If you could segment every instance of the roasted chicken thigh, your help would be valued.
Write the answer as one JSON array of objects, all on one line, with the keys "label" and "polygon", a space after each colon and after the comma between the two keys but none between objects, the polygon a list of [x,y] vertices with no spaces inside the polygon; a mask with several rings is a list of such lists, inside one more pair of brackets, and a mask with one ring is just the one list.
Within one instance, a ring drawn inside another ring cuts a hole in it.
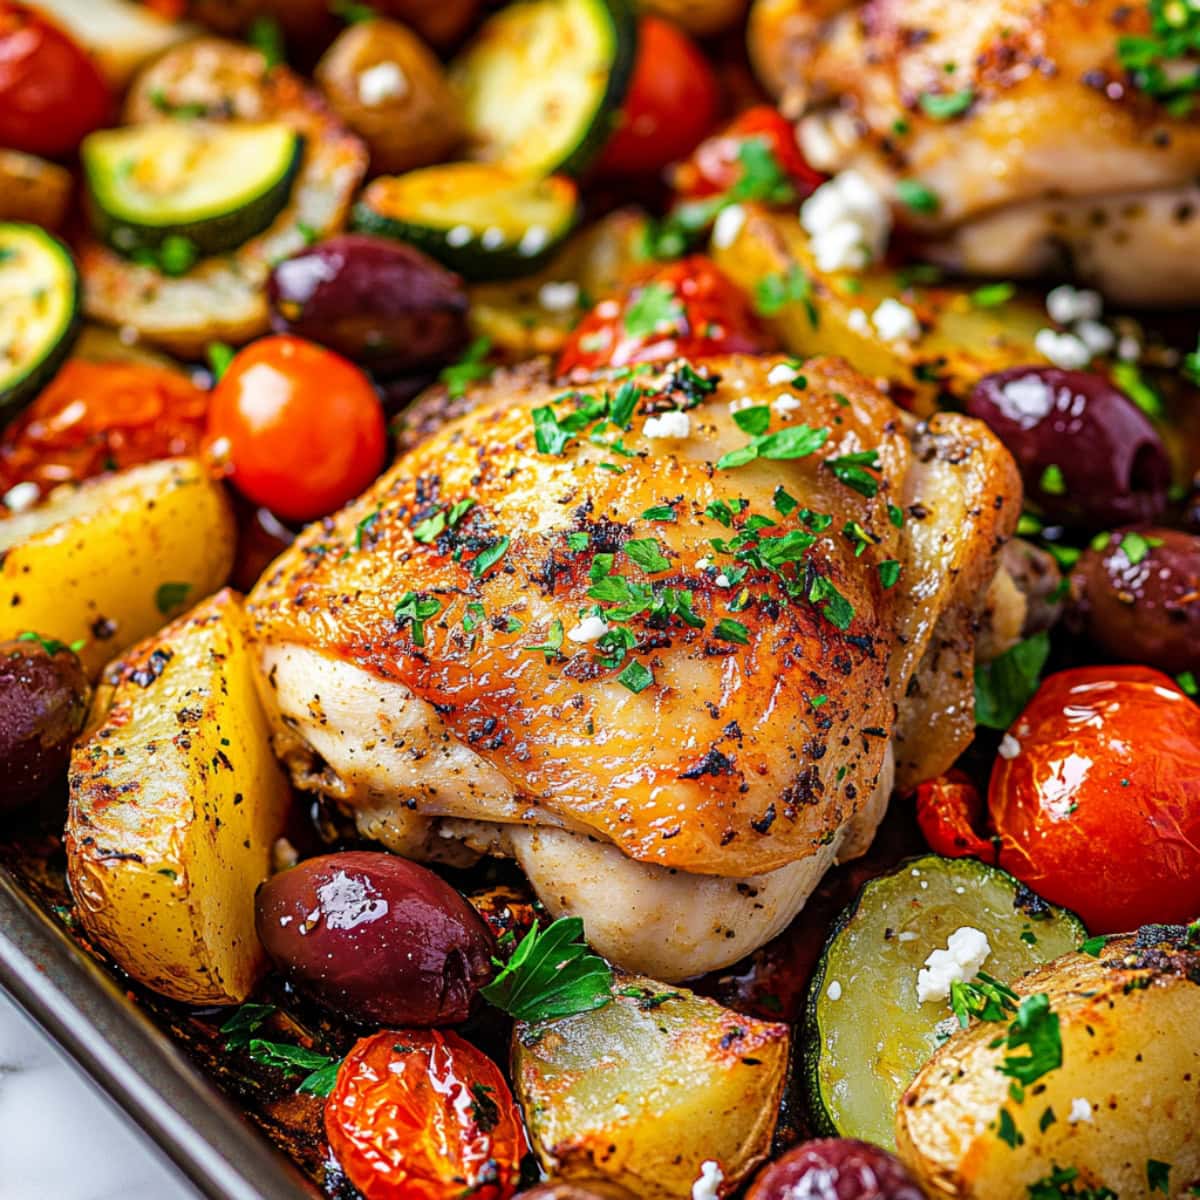
[{"label": "roasted chicken thigh", "polygon": [[499,377],[475,396],[476,407],[403,455],[369,492],[337,516],[313,526],[269,569],[248,599],[277,749],[300,786],[323,792],[353,809],[362,831],[413,857],[454,861],[483,851],[516,855],[549,909],[583,916],[591,943],[626,967],[672,980],[729,964],[790,921],[830,864],[863,851],[884,811],[893,776],[908,785],[947,767],[973,735],[971,670],[977,630],[988,612],[994,629],[1015,623],[997,612],[997,557],[1020,513],[1020,484],[1009,455],[981,423],[946,412],[920,424],[841,361],[733,357],[562,389],[527,369]]},{"label": "roasted chicken thigh", "polygon": [[895,200],[899,219],[928,242],[928,253],[969,273],[1029,276],[1067,268],[1116,299],[1132,303],[1187,303],[1200,299],[1200,125],[1192,104],[1172,90],[1199,78],[1196,60],[1167,60],[1149,4],[1110,0],[869,0],[862,4],[807,0],[757,0],[750,34],[761,71],[801,120],[801,141],[815,165],[832,172],[853,166]]}]

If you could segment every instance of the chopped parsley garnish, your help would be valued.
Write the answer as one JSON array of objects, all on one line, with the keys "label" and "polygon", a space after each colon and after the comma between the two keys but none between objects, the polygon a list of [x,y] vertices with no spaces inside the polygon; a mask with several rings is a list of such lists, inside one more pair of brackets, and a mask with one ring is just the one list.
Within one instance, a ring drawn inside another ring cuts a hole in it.
[{"label": "chopped parsley garnish", "polygon": [[1200,694],[1200,683],[1198,683],[1195,673],[1189,670],[1185,670],[1174,677],[1177,684],[1188,696],[1195,697]]},{"label": "chopped parsley garnish", "polygon": [[1006,731],[1033,696],[1050,649],[1048,633],[1042,631],[1019,643],[989,663],[977,665],[974,675],[975,718],[977,725]]},{"label": "chopped parsley garnish", "polygon": [[726,453],[716,462],[719,469],[731,469],[745,464],[757,458],[776,460],[789,460],[808,456],[823,446],[828,439],[830,432],[828,428],[813,428],[805,424],[784,427],[774,432],[757,436],[746,446]]},{"label": "chopped parsley garnish", "polygon": [[633,694],[638,694],[650,687],[655,681],[651,670],[638,661],[634,660],[629,662],[617,677],[617,681]]},{"label": "chopped parsley garnish", "polygon": [[566,536],[567,547],[574,553],[578,553],[586,550],[590,543],[590,534],[585,531],[569,532]]},{"label": "chopped parsley garnish", "polygon": [[536,446],[540,453],[552,455],[561,455],[571,439],[571,433],[558,422],[552,407],[547,405],[536,408],[531,412],[534,425]]},{"label": "chopped parsley garnish", "polygon": [[459,361],[442,369],[438,377],[440,382],[445,384],[452,399],[463,397],[471,383],[489,378],[494,371],[494,367],[485,361],[491,349],[491,339],[481,336],[473,341]]},{"label": "chopped parsley garnish", "polygon": [[214,381],[219,382],[232,362],[236,352],[233,348],[224,342],[217,341],[207,344],[205,352],[207,362]]},{"label": "chopped parsley garnish", "polygon": [[809,591],[809,602],[822,605],[821,610],[826,619],[841,631],[847,630],[852,622],[855,614],[854,607],[836,588],[829,580],[822,576],[815,576]]},{"label": "chopped parsley garnish", "polygon": [[898,529],[902,529],[904,525],[904,515],[903,510],[894,504],[889,503],[887,507],[888,517],[891,524]]},{"label": "chopped parsley garnish", "polygon": [[798,501],[787,492],[780,484],[775,488],[772,498],[773,507],[783,516],[788,516],[798,508]]},{"label": "chopped parsley garnish", "polygon": [[1200,385],[1200,339],[1198,339],[1197,348],[1184,357],[1181,369],[1183,376],[1193,383]]},{"label": "chopped parsley garnish", "polygon": [[966,1029],[972,1017],[982,1021],[1001,1021],[1009,1019],[1008,1015],[1017,1011],[1017,994],[1005,984],[981,971],[973,981],[952,980],[950,988],[950,1004],[961,1028]]},{"label": "chopped parsley garnish", "polygon": [[749,644],[749,634],[745,625],[738,621],[728,618],[719,620],[714,630],[714,636],[718,639],[743,645]]},{"label": "chopped parsley garnish", "polygon": [[609,418],[614,424],[623,429],[628,429],[630,422],[639,400],[646,392],[631,381],[626,379],[621,385],[613,398],[609,408]]},{"label": "chopped parsley garnish", "polygon": [[1117,1194],[1106,1187],[1077,1187],[1076,1182],[1079,1175],[1078,1169],[1074,1167],[1061,1168],[1054,1164],[1051,1173],[1028,1186],[1029,1200],[1118,1200]]},{"label": "chopped parsley garnish", "polygon": [[777,272],[766,275],[756,282],[754,290],[754,305],[757,312],[764,317],[776,316],[790,303],[803,303],[811,326],[814,330],[819,324],[819,314],[814,301],[811,281],[798,265],[792,263],[786,275]]},{"label": "chopped parsley garnish", "polygon": [[623,549],[626,555],[645,572],[651,574],[670,569],[670,561],[662,554],[657,541],[653,537],[645,539],[631,539],[624,544]]},{"label": "chopped parsley garnish", "polygon": [[898,561],[889,559],[878,563],[878,570],[881,582],[885,589],[890,589],[898,582],[901,571],[901,567]]},{"label": "chopped parsley garnish", "polygon": [[645,337],[666,329],[675,327],[684,315],[684,309],[671,287],[662,283],[649,283],[637,291],[626,309],[623,321],[625,332],[632,337]]},{"label": "chopped parsley garnish", "polygon": [[156,589],[155,596],[155,603],[158,610],[163,616],[168,616],[182,608],[192,590],[192,584],[185,582],[165,582]]},{"label": "chopped parsley garnish", "polygon": [[34,631],[24,631],[18,635],[17,641],[32,641],[40,645],[47,654],[53,656],[66,649],[77,654],[86,644],[83,639],[77,640],[69,644],[65,643],[53,638],[49,638]]},{"label": "chopped parsley garnish", "polygon": [[285,61],[285,48],[283,32],[279,22],[275,17],[263,13],[253,20],[246,35],[248,43],[262,54],[268,69],[281,64]]},{"label": "chopped parsley garnish", "polygon": [[1056,464],[1050,464],[1043,470],[1038,483],[1039,488],[1044,494],[1059,496],[1064,495],[1067,489],[1063,473],[1060,466]]},{"label": "chopped parsley garnish", "polygon": [[706,506],[705,515],[717,521],[726,527],[732,526],[734,516],[743,511],[747,505],[745,501],[739,499],[731,501],[717,500],[711,502]]},{"label": "chopped parsley garnish", "polygon": [[1163,103],[1172,115],[1185,117],[1191,110],[1195,95],[1200,89],[1200,64],[1195,61],[1200,48],[1200,12],[1189,3],[1178,0],[1147,0],[1151,29],[1150,35],[1121,35],[1117,41],[1117,58],[1135,87]]},{"label": "chopped parsley garnish", "polygon": [[1056,1123],[1057,1118],[1052,1107],[1047,1106],[1041,1115],[1038,1122],[1039,1131],[1043,1133],[1051,1126]]},{"label": "chopped parsley garnish", "polygon": [[471,1085],[472,1099],[470,1105],[471,1116],[480,1132],[487,1133],[495,1129],[499,1123],[500,1115],[498,1106],[491,1095],[494,1089],[486,1085],[475,1083]]},{"label": "chopped parsley garnish", "polygon": [[935,192],[926,185],[915,179],[900,179],[895,186],[896,194],[901,203],[913,211],[922,214],[934,214],[940,209],[940,202]]},{"label": "chopped parsley garnish", "polygon": [[831,471],[840,482],[867,498],[872,498],[878,493],[879,481],[870,471],[879,469],[879,451],[873,449],[844,455],[825,460],[824,466]]},{"label": "chopped parsley garnish", "polygon": [[654,506],[646,510],[641,514],[643,519],[648,521],[673,522],[676,520],[676,513],[674,507],[668,504]]},{"label": "chopped parsley garnish", "polygon": [[255,1061],[289,1074],[307,1073],[295,1089],[299,1093],[326,1096],[333,1088],[341,1061],[319,1052],[285,1043],[272,1042],[255,1038],[250,1041],[248,1049],[250,1055]]},{"label": "chopped parsley garnish", "polygon": [[1097,935],[1087,939],[1079,946],[1080,952],[1094,958],[1098,958],[1108,944],[1109,938],[1105,935]]},{"label": "chopped parsley garnish", "polygon": [[394,612],[394,618],[399,625],[410,624],[413,644],[419,647],[425,647],[425,623],[440,612],[442,607],[441,602],[433,597],[410,591],[397,602]]},{"label": "chopped parsley garnish", "polygon": [[561,917],[544,929],[533,927],[517,946],[506,964],[494,960],[501,969],[492,981],[480,989],[482,996],[491,1004],[519,1020],[531,1023],[550,1020],[600,1008],[611,1002],[613,975],[606,962],[592,953],[583,940],[583,921],[578,917]]},{"label": "chopped parsley garnish", "polygon": [[765,433],[769,427],[771,418],[771,409],[763,404],[741,409],[732,414],[732,418],[736,426],[743,432],[752,437],[756,437]]},{"label": "chopped parsley garnish", "polygon": [[1023,1087],[1027,1087],[1062,1065],[1063,1055],[1059,1016],[1051,1010],[1049,998],[1044,992],[1022,998],[1015,1018],[1010,1025],[1002,1043],[1009,1051],[1027,1049],[1027,1054],[1007,1054],[997,1069]]},{"label": "chopped parsley garnish", "polygon": [[433,543],[445,530],[454,528],[475,504],[473,499],[468,498],[457,502],[451,508],[439,510],[413,527],[413,536],[418,542]]},{"label": "chopped parsley garnish", "polygon": [[1161,539],[1153,537],[1147,537],[1135,531],[1130,531],[1123,534],[1119,546],[1130,565],[1135,566],[1141,563],[1147,556],[1152,548],[1163,545]]},{"label": "chopped parsley garnish", "polygon": [[1016,292],[1016,288],[1014,284],[1007,282],[999,282],[981,286],[972,291],[970,295],[971,302],[975,307],[986,309],[998,307],[1012,299]]},{"label": "chopped parsley garnish", "polygon": [[482,624],[486,616],[486,612],[483,605],[478,602],[469,602],[461,622],[464,632],[471,633]]},{"label": "chopped parsley garnish", "polygon": [[241,1005],[219,1028],[219,1032],[226,1037],[225,1046],[226,1050],[246,1049],[253,1035],[276,1010],[274,1004],[248,1003]]},{"label": "chopped parsley garnish", "polygon": [[524,647],[528,651],[542,652],[545,657],[545,661],[549,662],[561,656],[561,651],[564,640],[564,628],[561,619],[555,619],[551,626],[545,642],[541,644],[531,645]]},{"label": "chopped parsley garnish", "polygon": [[923,113],[936,120],[943,121],[950,120],[965,113],[971,106],[976,98],[973,89],[966,88],[950,93],[923,93],[918,100]]},{"label": "chopped parsley garnish", "polygon": [[482,578],[485,573],[501,559],[508,550],[511,540],[509,536],[505,535],[488,544],[471,560],[470,567],[473,577],[477,579]]},{"label": "chopped parsley garnish", "polygon": [[1147,1183],[1150,1191],[1160,1191],[1165,1194],[1169,1194],[1169,1178],[1171,1170],[1171,1164],[1153,1159],[1148,1159],[1146,1165]]},{"label": "chopped parsley garnish", "polygon": [[1007,1108],[1002,1108],[999,1114],[997,1136],[1011,1148],[1015,1149],[1024,1143],[1024,1137],[1016,1127],[1011,1114]]}]

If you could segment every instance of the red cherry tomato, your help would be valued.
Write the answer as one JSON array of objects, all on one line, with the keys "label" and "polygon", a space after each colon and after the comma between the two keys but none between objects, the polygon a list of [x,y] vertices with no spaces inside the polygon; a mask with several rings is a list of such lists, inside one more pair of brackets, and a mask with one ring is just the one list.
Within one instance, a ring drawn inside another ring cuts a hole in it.
[{"label": "red cherry tomato", "polygon": [[0,146],[51,157],[71,153],[88,133],[104,125],[111,112],[111,98],[107,84],[93,60],[62,30],[21,4],[0,2]]},{"label": "red cherry tomato", "polygon": [[806,197],[827,178],[809,166],[796,143],[795,127],[770,105],[759,105],[744,111],[717,133],[701,142],[689,159],[677,168],[673,183],[682,200],[695,200],[726,193],[742,179],[745,169],[742,157],[747,142],[758,141],[767,148],[799,198]]},{"label": "red cherry tomato", "polygon": [[83,480],[107,470],[121,469],[161,458],[196,453],[202,444],[209,396],[180,371],[143,363],[98,363],[71,358],[29,407],[5,429],[0,440],[0,493],[20,482],[32,481],[44,492],[63,482]]},{"label": "red cherry tomato", "polygon": [[644,16],[639,20],[637,53],[632,80],[615,132],[601,156],[599,170],[622,175],[653,173],[688,154],[714,123],[718,110],[719,88],[715,74],[704,55],[687,35],[669,22],[655,16]]},{"label": "red cherry tomato", "polygon": [[992,823],[1002,839],[1000,865],[1045,898],[1075,910],[1094,933],[1126,931],[1150,922],[1186,922],[1200,915],[1200,710],[1165,674],[1139,665],[1070,669],[1047,679],[1009,732],[1011,742],[997,760],[989,784],[989,807]]},{"label": "red cherry tomato", "polygon": [[580,369],[588,371],[640,362],[666,361],[681,356],[692,358],[731,353],[758,353],[772,348],[771,338],[762,330],[744,294],[708,259],[697,254],[670,264],[631,290],[622,300],[610,299],[600,303],[578,324],[562,350],[558,366],[561,375]]},{"label": "red cherry tomato", "polygon": [[982,826],[983,802],[978,790],[963,771],[954,770],[918,785],[916,797],[916,817],[923,836],[933,851],[946,857],[975,856],[992,862],[995,858],[995,845],[975,832]]},{"label": "red cherry tomato", "polygon": [[528,1148],[520,1116],[500,1069],[489,1058],[454,1033],[432,1030],[378,1032],[357,1042],[343,1063],[325,1109],[326,1133],[333,1152],[352,1184],[369,1200],[450,1200],[468,1195],[474,1200],[508,1200],[517,1190],[520,1162]]},{"label": "red cherry tomato", "polygon": [[328,514],[358,495],[379,474],[386,452],[386,425],[381,403],[364,373],[343,357],[298,337],[265,337],[238,352],[212,394],[207,434],[211,452],[244,496],[286,519],[302,521]]}]

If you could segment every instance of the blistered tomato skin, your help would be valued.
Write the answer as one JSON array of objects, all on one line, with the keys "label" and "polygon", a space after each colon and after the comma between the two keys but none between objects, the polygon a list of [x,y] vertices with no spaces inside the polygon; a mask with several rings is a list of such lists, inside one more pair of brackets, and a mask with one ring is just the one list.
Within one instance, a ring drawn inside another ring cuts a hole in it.
[{"label": "blistered tomato skin", "polygon": [[996,849],[991,841],[981,836],[977,831],[982,825],[983,801],[977,789],[964,772],[953,770],[946,774],[919,784],[916,796],[916,814],[919,827],[931,850],[946,857],[977,857],[992,861]]},{"label": "blistered tomato skin", "polygon": [[387,853],[347,852],[309,859],[273,877],[260,888],[255,904],[258,935],[271,959],[290,982],[332,1011],[361,1023],[427,1026],[462,1023],[469,1016],[479,988],[491,978],[495,941],[482,919],[464,898],[431,870]]},{"label": "blistered tomato skin", "polygon": [[516,1191],[521,1159],[529,1149],[516,1105],[500,1069],[484,1054],[453,1033],[418,1029],[379,1032],[356,1043],[343,1063],[325,1109],[326,1133],[333,1153],[353,1185],[369,1200],[509,1200]]},{"label": "blistered tomato skin", "polygon": [[799,1197],[819,1197],[823,1200],[923,1200],[923,1193],[897,1158],[880,1147],[853,1139],[827,1139],[800,1144],[761,1171],[747,1194],[746,1200],[794,1200]]},{"label": "blistered tomato skin", "polygon": [[112,106],[107,83],[88,54],[63,31],[24,4],[0,3],[0,146],[44,156],[57,157],[74,151],[85,136],[106,123]]},{"label": "blistered tomato skin", "polygon": [[85,721],[90,689],[79,658],[67,649],[53,650],[37,640],[0,641],[0,812],[15,810],[37,799],[57,780],[65,778],[71,748]]},{"label": "blistered tomato skin", "polygon": [[1092,641],[1112,657],[1151,665],[1172,674],[1200,671],[1200,536],[1170,529],[1143,527],[1112,533],[1102,545],[1090,547],[1079,560],[1071,576],[1072,617]]},{"label": "blistered tomato skin", "polygon": [[561,352],[557,371],[566,376],[577,370],[586,372],[644,362],[665,362],[681,356],[691,359],[730,353],[759,353],[772,349],[772,340],[759,324],[743,292],[706,257],[694,255],[667,266],[645,282],[632,288],[625,298],[602,301],[580,322]]},{"label": "blistered tomato skin", "polygon": [[1140,665],[1072,669],[1049,677],[1009,731],[992,771],[988,800],[991,823],[1001,839],[1000,865],[1048,900],[1074,910],[1094,934],[1126,931],[1147,923],[1190,922],[1200,911],[1200,709],[1164,674]]},{"label": "blistered tomato skin", "polygon": [[275,265],[268,284],[274,330],[311,339],[356,361],[382,371],[406,371],[450,360],[466,342],[468,298],[462,280],[413,247],[395,241],[358,234],[345,234],[326,240]]},{"label": "blistered tomato skin", "polygon": [[1165,512],[1171,467],[1163,442],[1147,417],[1122,391],[1102,375],[1049,367],[1024,367],[985,376],[968,397],[967,412],[987,423],[1014,456],[1021,472],[1027,495],[1049,520],[1097,530],[1125,523],[1155,521]]}]

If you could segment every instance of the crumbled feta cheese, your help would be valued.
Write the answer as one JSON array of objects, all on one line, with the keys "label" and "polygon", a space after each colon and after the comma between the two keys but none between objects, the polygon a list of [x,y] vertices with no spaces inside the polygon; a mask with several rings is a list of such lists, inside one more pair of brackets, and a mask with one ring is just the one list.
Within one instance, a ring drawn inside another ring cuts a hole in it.
[{"label": "crumbled feta cheese", "polygon": [[401,67],[395,61],[385,61],[377,63],[363,71],[358,78],[358,95],[360,102],[369,107],[377,106],[389,100],[403,96],[408,90],[408,81]]},{"label": "crumbled feta cheese", "polygon": [[1126,334],[1120,338],[1117,345],[1117,357],[1123,361],[1137,361],[1141,355],[1141,346],[1137,338]]},{"label": "crumbled feta cheese", "polygon": [[796,372],[794,368],[786,363],[777,363],[769,372],[767,376],[767,382],[774,386],[791,383],[795,378]]},{"label": "crumbled feta cheese", "polygon": [[1035,348],[1056,366],[1065,369],[1080,369],[1088,365],[1092,356],[1085,343],[1072,333],[1060,333],[1047,327],[1038,331],[1035,337]]},{"label": "crumbled feta cheese", "polygon": [[1116,343],[1116,336],[1109,327],[1098,321],[1089,319],[1078,321],[1074,327],[1073,332],[1085,345],[1093,355],[1104,355],[1109,353]]},{"label": "crumbled feta cheese", "polygon": [[944,1001],[950,996],[950,984],[955,981],[966,982],[974,979],[991,953],[991,947],[985,934],[971,926],[962,926],[949,936],[946,949],[937,949],[931,952],[917,976],[917,993],[919,1002]]},{"label": "crumbled feta cheese", "polygon": [[777,413],[782,416],[788,415],[802,407],[802,403],[797,397],[781,392],[771,404],[771,408]]},{"label": "crumbled feta cheese", "polygon": [[1018,422],[1022,428],[1031,428],[1047,416],[1054,407],[1055,397],[1053,389],[1036,373],[1010,380],[1000,389],[1001,410],[1005,416]]},{"label": "crumbled feta cheese", "polygon": [[11,512],[23,512],[34,506],[40,498],[40,489],[37,483],[28,480],[16,484],[3,495],[3,503]]},{"label": "crumbled feta cheese", "polygon": [[826,113],[815,113],[802,120],[797,129],[797,142],[807,163],[819,171],[827,171],[835,168],[841,156],[839,144],[833,135]]},{"label": "crumbled feta cheese", "polygon": [[692,1200],[718,1200],[719,1194],[719,1186],[724,1180],[724,1174],[719,1164],[714,1159],[702,1162],[700,1174],[693,1184],[691,1194]]},{"label": "crumbled feta cheese", "polygon": [[755,407],[756,402],[754,398],[747,396],[742,396],[729,401],[728,408],[731,415],[751,407]]},{"label": "crumbled feta cheese", "polygon": [[811,237],[811,245],[819,269],[825,271],[860,270],[883,254],[891,228],[891,211],[886,201],[860,173],[848,169],[821,186],[806,199],[800,210],[800,221]]},{"label": "crumbled feta cheese", "polygon": [[717,575],[714,582],[718,587],[727,588],[731,586],[731,582],[726,574],[722,573]]},{"label": "crumbled feta cheese", "polygon": [[720,211],[714,221],[712,233],[712,242],[715,247],[723,249],[732,245],[739,235],[743,227],[746,217],[746,210],[740,204],[732,204]]},{"label": "crumbled feta cheese", "polygon": [[481,244],[484,249],[492,250],[497,249],[504,245],[506,239],[503,231],[498,227],[486,227],[481,237]]},{"label": "crumbled feta cheese", "polygon": [[517,248],[519,254],[524,257],[533,257],[545,249],[550,239],[549,231],[544,226],[536,224],[529,227],[520,239]]},{"label": "crumbled feta cheese", "polygon": [[580,293],[579,285],[573,281],[546,282],[539,288],[538,295],[539,305],[548,312],[561,312],[568,311],[578,305]]},{"label": "crumbled feta cheese", "polygon": [[1101,296],[1097,291],[1086,289],[1077,289],[1069,285],[1062,285],[1051,290],[1046,297],[1046,310],[1051,319],[1060,324],[1070,324],[1075,321],[1099,319],[1104,304]]},{"label": "crumbled feta cheese", "polygon": [[581,620],[575,627],[568,631],[566,636],[572,641],[580,643],[592,642],[597,640],[609,631],[609,626],[602,618],[596,615],[589,615]]},{"label": "crumbled feta cheese", "polygon": [[880,335],[886,342],[913,341],[921,337],[921,327],[913,309],[890,297],[882,301],[872,315],[872,322]]},{"label": "crumbled feta cheese", "polygon": [[871,326],[870,319],[865,311],[860,308],[853,308],[849,314],[847,320],[848,327],[854,332],[865,336],[871,334]]},{"label": "crumbled feta cheese", "polygon": [[916,932],[908,930],[909,931],[903,931],[898,934],[898,940],[903,943],[905,943],[917,940],[919,935]]},{"label": "crumbled feta cheese", "polygon": [[645,437],[655,439],[683,439],[689,437],[691,432],[690,418],[686,412],[675,410],[646,418],[642,432]]},{"label": "crumbled feta cheese", "polygon": [[697,570],[707,570],[712,564],[711,559],[707,557],[703,557],[698,559],[695,565]]},{"label": "crumbled feta cheese", "polygon": [[1093,1119],[1093,1111],[1091,1103],[1085,1098],[1076,1098],[1072,1100],[1070,1111],[1067,1117],[1068,1124],[1076,1124],[1082,1122],[1092,1123]]},{"label": "crumbled feta cheese", "polygon": [[840,999],[842,995],[842,986],[839,981],[835,980],[831,982],[826,990],[826,994],[831,1001],[836,1001]]},{"label": "crumbled feta cheese", "polygon": [[456,248],[462,247],[471,241],[473,234],[469,225],[461,224],[450,228],[445,236],[446,243],[450,246]]},{"label": "crumbled feta cheese", "polygon": [[998,748],[998,754],[1003,758],[1008,759],[1012,759],[1019,755],[1021,751],[1021,745],[1019,741],[1010,734],[1006,733],[1002,739]]}]

